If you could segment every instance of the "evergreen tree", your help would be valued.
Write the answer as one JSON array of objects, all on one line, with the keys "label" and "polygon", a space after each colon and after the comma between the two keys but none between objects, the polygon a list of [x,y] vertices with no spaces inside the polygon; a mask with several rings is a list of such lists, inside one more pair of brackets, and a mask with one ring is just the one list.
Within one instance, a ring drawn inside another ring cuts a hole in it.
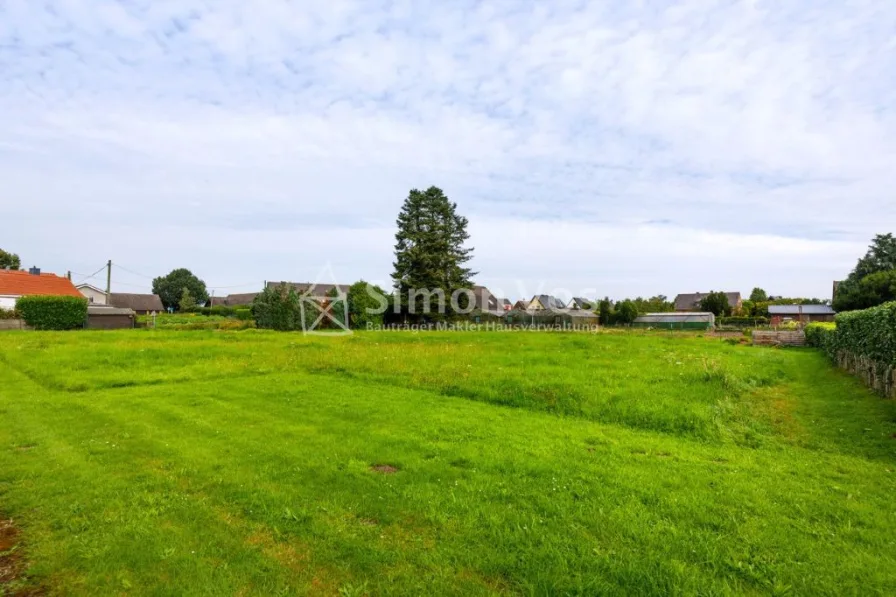
[{"label": "evergreen tree", "polygon": [[178,304],[179,310],[182,312],[188,312],[194,310],[196,307],[196,300],[192,295],[187,287],[184,287]]},{"label": "evergreen tree", "polygon": [[613,306],[609,297],[606,297],[600,301],[598,310],[599,316],[599,323],[606,326],[612,324]]},{"label": "evergreen tree", "polygon": [[409,291],[439,291],[443,293],[446,312],[450,314],[450,297],[455,290],[472,287],[471,277],[476,274],[464,265],[472,258],[472,249],[464,246],[469,237],[467,230],[468,219],[456,213],[456,204],[449,201],[441,189],[433,186],[424,191],[412,189],[402,207],[397,219],[394,270],[392,276],[403,309],[418,314],[434,316],[439,302],[434,297],[429,306],[429,313],[424,313],[426,305],[422,295],[415,295],[409,298]]}]

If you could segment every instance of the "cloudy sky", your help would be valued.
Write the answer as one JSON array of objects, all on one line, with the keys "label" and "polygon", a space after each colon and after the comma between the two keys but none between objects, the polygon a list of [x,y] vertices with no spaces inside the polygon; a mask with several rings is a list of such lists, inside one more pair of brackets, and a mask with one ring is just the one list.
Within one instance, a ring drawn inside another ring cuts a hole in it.
[{"label": "cloudy sky", "polygon": [[469,219],[479,281],[512,298],[558,289],[613,297],[763,287],[775,294],[829,296],[831,281],[848,273],[874,234],[896,229],[896,3],[888,0],[551,2],[211,1],[0,0],[0,247],[19,253],[24,263],[83,279],[112,258],[114,290],[148,291],[151,277],[183,265],[198,273],[218,295],[256,290],[264,280],[314,280],[328,263],[339,281],[389,280],[395,217],[409,188],[441,187]]}]

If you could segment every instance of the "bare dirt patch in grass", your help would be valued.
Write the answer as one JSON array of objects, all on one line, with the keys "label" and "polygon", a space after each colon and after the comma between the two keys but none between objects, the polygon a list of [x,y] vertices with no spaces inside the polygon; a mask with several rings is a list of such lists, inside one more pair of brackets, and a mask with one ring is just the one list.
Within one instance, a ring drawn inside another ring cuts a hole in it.
[{"label": "bare dirt patch in grass", "polygon": [[377,464],[371,466],[371,470],[387,475],[390,474],[394,474],[398,472],[397,468],[391,465],[385,464]]},{"label": "bare dirt patch in grass", "polygon": [[21,597],[39,595],[43,593],[37,589],[22,587],[20,581],[24,581],[25,562],[19,547],[19,534],[12,520],[0,518],[0,594]]}]

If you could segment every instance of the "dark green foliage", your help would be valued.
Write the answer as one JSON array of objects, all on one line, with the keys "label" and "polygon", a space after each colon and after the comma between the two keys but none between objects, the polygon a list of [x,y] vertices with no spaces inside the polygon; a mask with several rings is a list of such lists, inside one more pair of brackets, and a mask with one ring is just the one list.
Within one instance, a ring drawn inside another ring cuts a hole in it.
[{"label": "dark green foliage", "polygon": [[610,325],[612,322],[612,303],[608,297],[606,297],[600,301],[598,309],[600,325]]},{"label": "dark green foliage", "polygon": [[639,314],[674,312],[674,303],[668,300],[666,296],[662,295],[658,295],[646,299],[638,297],[632,301],[634,303]]},{"label": "dark green foliage", "polygon": [[153,279],[152,289],[153,293],[158,295],[166,309],[171,308],[178,308],[184,289],[188,289],[196,304],[205,304],[208,299],[207,289],[205,283],[193,274],[189,269],[180,268],[171,271],[168,275]]},{"label": "dark green foliage", "polygon": [[19,270],[21,266],[19,255],[0,249],[0,269],[4,269],[8,268],[14,270]]},{"label": "dark green foliage", "polygon": [[863,309],[879,305],[885,302],[896,300],[896,269],[892,269],[869,274],[857,281],[845,281],[838,290],[834,303],[835,310],[844,311]]},{"label": "dark green foliage", "polygon": [[896,299],[896,237],[892,234],[880,234],[875,236],[865,256],[861,258],[849,276],[839,284],[833,303],[834,309],[840,312],[868,308]]},{"label": "dark green foliage", "polygon": [[267,287],[255,297],[251,310],[256,323],[256,327],[284,331],[296,331],[306,329],[315,320],[319,313],[312,305],[306,305],[304,312],[305,324],[303,328],[303,310],[301,304],[301,298],[292,287],[281,283],[278,287]]},{"label": "dark green foliage", "polygon": [[806,332],[807,342],[822,349],[833,358],[842,350],[856,356],[865,357],[882,364],[896,364],[896,302],[890,302],[879,306],[863,310],[841,313],[836,316],[836,325],[814,323],[807,326]]},{"label": "dark green foliage", "polygon": [[639,315],[637,306],[634,301],[627,299],[616,305],[614,323],[627,325],[632,323]]},{"label": "dark green foliage", "polygon": [[350,322],[353,329],[365,329],[369,324],[374,326],[383,325],[384,315],[389,305],[389,298],[381,288],[361,280],[352,285],[348,290],[348,301]]},{"label": "dark green foliage", "polygon": [[701,311],[714,313],[713,314],[718,317],[730,315],[732,310],[728,300],[727,295],[723,292],[718,292],[712,291],[700,301],[700,307]]},{"label": "dark green foliage", "polygon": [[0,320],[9,319],[21,319],[21,314],[16,308],[10,309],[6,309],[0,308]]},{"label": "dark green foliage", "polygon": [[16,309],[21,315],[27,325],[39,330],[67,330],[83,327],[87,316],[87,299],[82,297],[66,296],[22,296],[16,302]]},{"label": "dark green foliage", "polygon": [[758,302],[764,302],[768,300],[768,296],[765,290],[756,286],[752,291],[749,297],[749,300],[755,303]]},{"label": "dark green foliage", "polygon": [[734,316],[730,317],[721,317],[716,320],[717,325],[723,326],[746,327],[752,327],[768,325],[769,323],[769,319],[765,317],[755,317]]},{"label": "dark green foliage", "polygon": [[182,291],[181,296],[178,303],[179,311],[184,312],[190,312],[196,308],[196,301],[192,294],[190,293],[189,289],[185,287]]},{"label": "dark green foliage", "polygon": [[448,299],[455,290],[472,287],[471,277],[476,274],[464,265],[472,258],[472,248],[466,248],[465,244],[469,237],[466,218],[457,214],[455,203],[450,202],[441,189],[433,186],[425,191],[412,189],[404,203],[397,219],[394,270],[392,277],[399,292],[401,304],[405,311],[413,311],[416,315],[438,316],[431,312],[436,309],[431,305],[429,313],[423,313],[426,309],[424,300],[420,297],[409,299],[408,292],[412,290],[430,290],[441,289],[444,293],[446,314],[451,315],[451,307]]},{"label": "dark green foliage", "polygon": [[193,310],[194,313],[205,316],[221,316],[246,321],[253,319],[250,305],[242,305],[233,307],[221,305],[217,305],[209,307],[198,307]]}]

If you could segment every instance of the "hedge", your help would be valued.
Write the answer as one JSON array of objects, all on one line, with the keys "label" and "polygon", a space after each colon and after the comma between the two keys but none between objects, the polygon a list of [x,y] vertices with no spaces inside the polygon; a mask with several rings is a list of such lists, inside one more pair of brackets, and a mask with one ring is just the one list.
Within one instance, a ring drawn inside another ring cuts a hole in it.
[{"label": "hedge", "polygon": [[0,308],[0,320],[17,319],[21,319],[21,314],[14,309],[10,310]]},{"label": "hedge", "polygon": [[206,316],[215,316],[234,317],[242,321],[252,320],[251,305],[233,307],[221,305],[216,305],[209,307],[200,307],[191,311],[195,313]]},{"label": "hedge", "polygon": [[821,349],[834,359],[840,351],[847,352],[858,357],[865,357],[882,364],[896,364],[896,302],[889,302],[880,306],[858,311],[845,312],[837,315],[835,325],[819,323],[807,325],[806,332],[807,343]]},{"label": "hedge", "polygon": [[747,327],[755,327],[769,324],[769,319],[765,317],[744,317],[732,316],[730,317],[720,317],[716,319],[717,325],[724,326]]},{"label": "hedge", "polygon": [[42,296],[24,296],[17,299],[16,304],[16,310],[20,312],[26,324],[38,330],[66,330],[84,327],[87,316],[87,299],[82,297],[64,296]]}]

